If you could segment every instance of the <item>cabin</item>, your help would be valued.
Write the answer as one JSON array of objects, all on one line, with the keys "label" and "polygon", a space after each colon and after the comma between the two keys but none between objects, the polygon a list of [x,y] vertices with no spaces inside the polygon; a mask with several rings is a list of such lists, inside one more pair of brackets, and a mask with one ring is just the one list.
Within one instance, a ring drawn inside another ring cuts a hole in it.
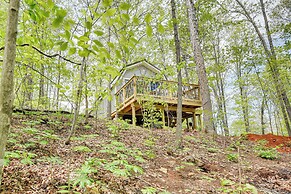
[{"label": "cabin", "polygon": [[[163,127],[168,126],[175,126],[177,114],[177,91],[178,83],[175,81],[171,81],[161,74],[161,70],[145,60],[144,60],[131,64],[122,69],[119,76],[114,79],[111,84],[111,89],[113,97],[111,101],[111,118],[121,118],[130,120],[133,125],[141,125],[145,120],[145,115],[149,115],[149,107],[153,113],[158,111],[158,118]],[[187,121],[187,126],[197,130],[198,126],[202,127],[201,111],[202,103],[199,85],[187,83],[182,86],[183,101],[182,104],[182,118]]]}]

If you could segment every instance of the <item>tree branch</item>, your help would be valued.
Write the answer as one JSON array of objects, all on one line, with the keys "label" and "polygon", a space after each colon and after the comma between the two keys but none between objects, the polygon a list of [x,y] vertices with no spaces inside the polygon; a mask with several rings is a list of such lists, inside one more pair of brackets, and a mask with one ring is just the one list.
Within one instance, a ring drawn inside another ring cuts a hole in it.
[{"label": "tree branch", "polygon": [[[59,57],[65,61],[72,63],[72,64],[81,65],[81,63],[76,62],[66,58],[57,53],[55,54],[50,55],[45,53],[36,47],[27,43],[24,44],[18,45],[16,46],[21,47],[30,47],[37,51],[39,53],[45,56],[45,57],[52,58]],[[1,51],[2,49],[3,51],[5,47],[1,47],[0,50]]]}]

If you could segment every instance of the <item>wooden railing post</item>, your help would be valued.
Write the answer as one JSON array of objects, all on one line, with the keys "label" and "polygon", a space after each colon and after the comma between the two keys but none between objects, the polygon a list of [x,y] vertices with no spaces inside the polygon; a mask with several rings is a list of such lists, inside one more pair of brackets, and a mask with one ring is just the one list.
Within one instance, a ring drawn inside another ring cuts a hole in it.
[{"label": "wooden railing post", "polygon": [[126,99],[126,92],[125,88],[121,89],[123,90],[123,99],[122,102],[123,100],[122,104]]},{"label": "wooden railing post", "polygon": [[135,104],[133,104],[135,103],[131,104],[132,112],[132,122],[133,126],[136,126],[136,113]]},{"label": "wooden railing post", "polygon": [[134,97],[136,100],[137,92],[137,78],[135,75],[133,79],[134,85],[133,83],[134,87]]},{"label": "wooden railing post", "polygon": [[199,100],[202,100],[201,97],[200,84],[198,87],[198,96]]}]

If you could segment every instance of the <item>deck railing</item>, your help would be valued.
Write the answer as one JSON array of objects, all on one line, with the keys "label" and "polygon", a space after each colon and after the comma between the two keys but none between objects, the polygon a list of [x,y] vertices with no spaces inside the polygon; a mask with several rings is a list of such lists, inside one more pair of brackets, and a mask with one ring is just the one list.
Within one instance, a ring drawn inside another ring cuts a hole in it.
[{"label": "deck railing", "polygon": [[[125,103],[129,100],[135,97],[142,95],[148,95],[159,98],[176,99],[177,97],[177,93],[178,83],[174,81],[161,80],[157,80],[145,77],[135,76],[133,76],[130,80],[121,87],[115,94],[118,106]],[[183,84],[182,87],[183,100],[201,100],[200,89],[199,85],[195,84]]]}]

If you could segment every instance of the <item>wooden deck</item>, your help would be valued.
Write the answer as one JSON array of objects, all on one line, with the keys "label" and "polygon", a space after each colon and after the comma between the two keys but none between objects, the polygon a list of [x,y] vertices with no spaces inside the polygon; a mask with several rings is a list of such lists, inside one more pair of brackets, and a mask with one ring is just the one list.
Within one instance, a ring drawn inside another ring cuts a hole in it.
[{"label": "wooden deck", "polygon": [[[116,99],[116,111],[111,114],[113,118],[117,116],[120,117],[125,116],[123,115],[131,116],[132,123],[135,125],[135,117],[142,115],[142,105],[144,102],[151,101],[156,109],[164,111],[171,111],[173,119],[175,118],[177,107],[177,87],[178,83],[174,81],[160,80],[156,80],[144,77],[134,76],[117,91],[115,95]],[[195,117],[201,115],[201,111],[194,111],[202,106],[202,102],[200,93],[200,89],[199,85],[195,84],[183,84],[182,89],[183,95],[182,110],[184,119],[190,118],[194,118],[194,125],[195,123]],[[164,123],[168,118],[164,116],[169,114],[164,114],[163,119]]]}]

